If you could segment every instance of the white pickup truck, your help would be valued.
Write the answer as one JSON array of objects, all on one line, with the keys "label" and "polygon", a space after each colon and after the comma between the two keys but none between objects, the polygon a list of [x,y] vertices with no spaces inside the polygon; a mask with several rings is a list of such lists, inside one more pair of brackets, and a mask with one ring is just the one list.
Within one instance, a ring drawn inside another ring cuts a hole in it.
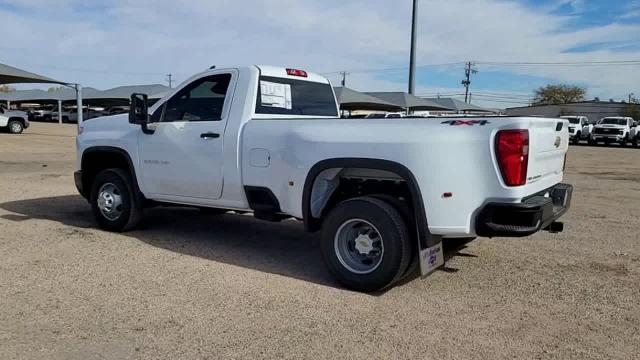
[{"label": "white pickup truck", "polygon": [[629,141],[633,142],[636,137],[636,127],[634,127],[634,120],[630,117],[604,117],[595,125],[591,136],[592,144],[601,141],[608,145],[610,143],[614,142],[618,143],[622,146],[626,146]]},{"label": "white pickup truck", "polygon": [[540,230],[562,231],[563,224],[556,221],[570,206],[572,186],[561,183],[569,140],[567,120],[524,117],[404,118],[400,121],[385,119],[341,119],[332,86],[324,77],[301,70],[264,66],[212,69],[193,76],[148,109],[145,94],[132,94],[130,113],[94,119],[79,125],[75,182],[80,193],[89,201],[100,227],[114,232],[132,229],[141,218],[145,207],[167,204],[226,210],[252,211],[257,218],[276,221],[286,218],[300,218],[308,231],[321,230],[321,251],[331,273],[345,286],[362,291],[375,291],[392,285],[419,263],[423,276],[444,264],[441,239],[483,236],[528,236]]},{"label": "white pickup truck", "polygon": [[14,134],[18,134],[22,133],[24,129],[28,128],[30,124],[29,123],[27,114],[25,112],[5,109],[0,105],[0,129],[6,129],[10,133]]},{"label": "white pickup truck", "polygon": [[561,116],[561,118],[569,120],[569,132],[570,140],[575,144],[579,144],[579,140],[584,140],[591,141],[591,133],[593,129],[593,125],[586,116]]}]

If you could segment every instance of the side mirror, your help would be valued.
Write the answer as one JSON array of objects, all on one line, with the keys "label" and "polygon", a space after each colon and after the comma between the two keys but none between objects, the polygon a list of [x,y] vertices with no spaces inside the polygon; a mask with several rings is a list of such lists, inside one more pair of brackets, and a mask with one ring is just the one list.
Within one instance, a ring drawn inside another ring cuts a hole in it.
[{"label": "side mirror", "polygon": [[148,95],[144,94],[135,93],[131,95],[130,105],[129,120],[130,124],[135,124],[145,126],[148,122],[149,118],[148,109]]}]

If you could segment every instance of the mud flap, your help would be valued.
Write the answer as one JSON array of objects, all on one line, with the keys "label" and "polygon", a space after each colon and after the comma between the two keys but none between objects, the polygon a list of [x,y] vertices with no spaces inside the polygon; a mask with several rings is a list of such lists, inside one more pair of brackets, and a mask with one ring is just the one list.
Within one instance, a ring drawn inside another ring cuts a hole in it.
[{"label": "mud flap", "polygon": [[418,241],[418,249],[420,268],[422,277],[425,277],[433,272],[437,269],[445,264],[443,247],[442,242],[442,237],[430,234],[426,234],[423,238],[419,236],[420,241]]}]

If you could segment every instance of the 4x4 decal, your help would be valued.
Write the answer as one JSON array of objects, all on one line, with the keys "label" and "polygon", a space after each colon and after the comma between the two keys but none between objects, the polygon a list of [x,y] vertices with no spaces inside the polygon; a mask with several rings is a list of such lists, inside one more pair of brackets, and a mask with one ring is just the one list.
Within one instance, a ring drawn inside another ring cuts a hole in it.
[{"label": "4x4 decal", "polygon": [[483,126],[491,123],[487,120],[446,120],[448,121],[444,121],[440,124],[448,124],[451,126],[456,126],[465,125],[472,126],[476,125]]}]

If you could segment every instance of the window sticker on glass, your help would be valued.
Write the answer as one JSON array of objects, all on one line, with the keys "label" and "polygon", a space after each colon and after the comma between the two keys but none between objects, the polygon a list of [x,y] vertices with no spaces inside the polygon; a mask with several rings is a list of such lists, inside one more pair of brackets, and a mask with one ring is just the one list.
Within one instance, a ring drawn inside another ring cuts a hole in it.
[{"label": "window sticker on glass", "polygon": [[288,109],[292,109],[291,85],[265,81],[260,81],[261,101],[261,105],[271,107]]}]

